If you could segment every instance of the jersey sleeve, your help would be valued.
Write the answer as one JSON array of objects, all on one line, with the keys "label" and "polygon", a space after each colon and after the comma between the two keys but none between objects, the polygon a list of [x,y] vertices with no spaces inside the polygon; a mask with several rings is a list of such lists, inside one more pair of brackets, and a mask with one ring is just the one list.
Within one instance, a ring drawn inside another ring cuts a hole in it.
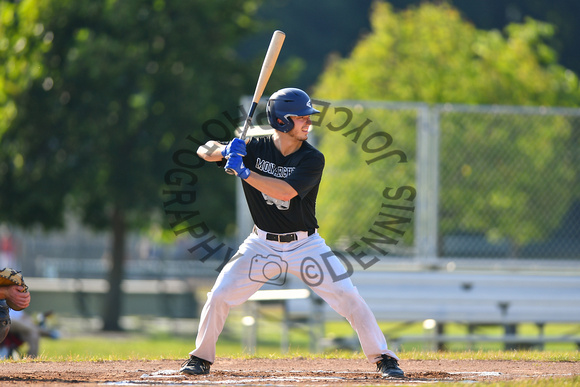
[{"label": "jersey sleeve", "polygon": [[292,186],[300,198],[304,198],[310,191],[313,188],[320,182],[325,163],[325,160],[323,154],[318,152],[310,152],[301,162],[297,168],[293,171],[291,175],[286,178],[285,181]]}]

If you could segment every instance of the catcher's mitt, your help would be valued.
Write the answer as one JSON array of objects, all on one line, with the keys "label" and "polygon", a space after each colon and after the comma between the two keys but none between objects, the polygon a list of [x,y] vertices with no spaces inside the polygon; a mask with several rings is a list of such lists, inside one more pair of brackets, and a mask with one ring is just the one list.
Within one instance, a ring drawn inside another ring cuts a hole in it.
[{"label": "catcher's mitt", "polygon": [[15,270],[10,268],[5,268],[0,271],[0,286],[7,286],[18,285],[24,287],[23,293],[28,291],[28,287],[25,283],[21,272]]}]

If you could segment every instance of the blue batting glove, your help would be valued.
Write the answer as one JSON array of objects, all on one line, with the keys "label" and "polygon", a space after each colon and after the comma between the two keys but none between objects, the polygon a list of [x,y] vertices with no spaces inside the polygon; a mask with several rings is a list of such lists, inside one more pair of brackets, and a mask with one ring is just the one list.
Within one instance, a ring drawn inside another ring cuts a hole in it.
[{"label": "blue batting glove", "polygon": [[227,160],[226,164],[224,168],[226,169],[230,169],[234,170],[237,176],[245,180],[250,174],[250,170],[244,166],[243,161],[241,156],[237,154],[230,154]]},{"label": "blue batting glove", "polygon": [[246,149],[246,144],[244,140],[238,138],[234,138],[233,140],[229,142],[227,146],[221,152],[223,157],[227,157],[232,154],[236,154],[241,156],[245,156],[247,154]]}]

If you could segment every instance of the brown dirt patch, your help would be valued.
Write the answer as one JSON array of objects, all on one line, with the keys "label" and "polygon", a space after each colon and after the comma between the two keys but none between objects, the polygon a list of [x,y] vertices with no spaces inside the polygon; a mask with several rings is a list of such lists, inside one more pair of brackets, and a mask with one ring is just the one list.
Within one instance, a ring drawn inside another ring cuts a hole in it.
[{"label": "brown dirt patch", "polygon": [[417,385],[440,381],[498,381],[555,377],[580,377],[580,364],[576,362],[489,361],[467,360],[401,360],[400,365],[406,373],[406,378],[402,380],[387,380],[380,377],[375,371],[375,366],[363,360],[294,358],[290,359],[240,359],[219,358],[213,366],[210,374],[201,376],[185,376],[177,372],[181,364],[180,360],[82,362],[47,362],[35,361],[3,362],[0,367],[0,385],[26,385],[69,386],[73,384],[92,385],[220,385],[273,385],[296,386],[322,386]]}]

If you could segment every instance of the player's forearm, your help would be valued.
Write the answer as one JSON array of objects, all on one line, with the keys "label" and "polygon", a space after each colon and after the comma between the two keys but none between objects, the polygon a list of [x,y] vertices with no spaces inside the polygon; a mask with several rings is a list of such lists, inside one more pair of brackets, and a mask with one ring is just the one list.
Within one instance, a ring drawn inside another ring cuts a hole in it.
[{"label": "player's forearm", "polygon": [[226,146],[216,141],[211,140],[205,144],[200,146],[197,150],[197,155],[201,158],[207,161],[211,162],[215,162],[219,161],[223,159],[222,151]]},{"label": "player's forearm", "polygon": [[252,172],[245,181],[249,184],[263,193],[275,199],[286,201],[290,200],[298,194],[292,186],[283,180],[275,178],[260,175],[254,172]]}]

